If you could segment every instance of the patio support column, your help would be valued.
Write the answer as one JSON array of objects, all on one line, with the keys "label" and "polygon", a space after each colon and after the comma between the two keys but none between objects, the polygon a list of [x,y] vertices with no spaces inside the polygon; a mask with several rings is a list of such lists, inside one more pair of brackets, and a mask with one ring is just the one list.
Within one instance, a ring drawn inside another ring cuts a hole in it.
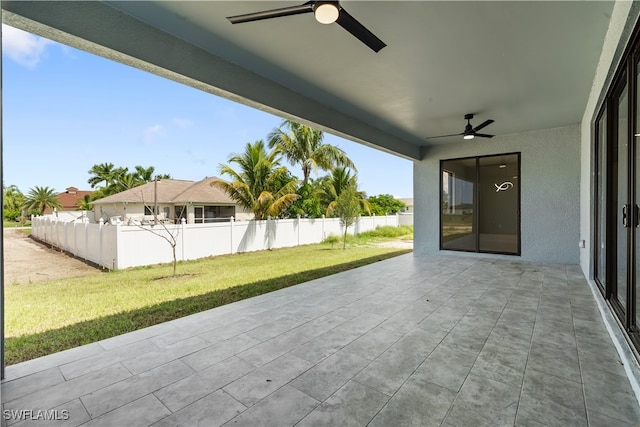
[{"label": "patio support column", "polygon": [[[0,379],[5,379],[5,350],[4,343],[5,339],[4,304],[4,251],[3,237],[0,241],[0,292]],[[3,179],[3,160],[2,156],[3,150],[3,144],[2,135],[4,135],[2,121],[3,112],[2,105],[2,97],[0,97],[0,181],[4,182]],[[0,55],[0,94],[2,91],[2,55]],[[0,224],[0,230],[4,234],[4,226]],[[2,35],[2,31],[0,28],[0,40]],[[0,196],[2,200],[4,206],[3,196]]]}]

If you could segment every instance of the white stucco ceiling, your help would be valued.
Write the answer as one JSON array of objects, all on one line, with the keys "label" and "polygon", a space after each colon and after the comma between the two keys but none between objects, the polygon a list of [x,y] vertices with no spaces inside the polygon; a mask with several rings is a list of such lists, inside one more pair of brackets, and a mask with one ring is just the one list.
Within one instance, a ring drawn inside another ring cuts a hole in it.
[{"label": "white stucco ceiling", "polygon": [[310,14],[232,25],[224,17],[303,3],[286,1],[223,2],[217,1],[166,1],[54,2],[2,1],[3,20],[12,25],[149,70],[256,107],[319,125],[322,129],[411,158],[420,158],[421,146],[460,142],[460,137],[429,139],[430,136],[463,132],[465,113],[475,113],[474,126],[490,118],[496,122],[482,131],[500,135],[578,124],[582,117],[614,3],[589,1],[441,1],[342,1],[341,6],[389,45],[376,54],[339,26],[318,24]]}]

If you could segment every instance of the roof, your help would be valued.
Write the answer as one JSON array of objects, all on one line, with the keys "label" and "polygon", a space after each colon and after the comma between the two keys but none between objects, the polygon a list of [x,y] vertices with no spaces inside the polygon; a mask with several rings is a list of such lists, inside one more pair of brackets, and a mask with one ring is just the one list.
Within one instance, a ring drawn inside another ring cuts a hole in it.
[{"label": "roof", "polygon": [[180,194],[174,198],[173,202],[176,203],[198,202],[209,203],[226,203],[235,204],[235,202],[222,190],[218,187],[211,186],[211,182],[217,179],[215,176],[210,178],[206,178],[193,184]]},{"label": "roof", "polygon": [[57,196],[62,206],[62,210],[77,210],[78,208],[77,202],[83,199],[85,195],[90,195],[93,191],[79,190],[75,187],[68,187],[65,192],[59,193]]},{"label": "roof", "polygon": [[210,184],[216,177],[208,177],[200,181],[165,179],[157,181],[157,197],[156,194],[156,185],[155,181],[94,201],[93,204],[130,203],[152,203],[157,199],[157,203],[166,204],[195,203],[222,204],[237,204],[226,193],[216,187],[211,187]]}]

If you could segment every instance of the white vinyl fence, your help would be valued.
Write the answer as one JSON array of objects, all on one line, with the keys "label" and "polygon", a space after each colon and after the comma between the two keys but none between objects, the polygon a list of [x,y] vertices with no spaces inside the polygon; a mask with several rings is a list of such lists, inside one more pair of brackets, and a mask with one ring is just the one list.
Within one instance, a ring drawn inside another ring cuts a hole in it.
[{"label": "white vinyl fence", "polygon": [[[177,260],[191,260],[211,256],[295,246],[320,242],[330,235],[341,235],[344,229],[337,218],[267,220],[263,221],[235,221],[201,224],[157,225],[153,226],[133,226],[71,222],[65,222],[52,216],[32,218],[32,235],[39,240],[59,248],[76,256],[109,269],[118,269],[169,262],[173,261],[171,244],[164,238],[175,239]],[[401,222],[400,215],[360,217],[357,223],[348,229],[348,234],[356,234],[374,229],[379,226],[399,226]]]}]

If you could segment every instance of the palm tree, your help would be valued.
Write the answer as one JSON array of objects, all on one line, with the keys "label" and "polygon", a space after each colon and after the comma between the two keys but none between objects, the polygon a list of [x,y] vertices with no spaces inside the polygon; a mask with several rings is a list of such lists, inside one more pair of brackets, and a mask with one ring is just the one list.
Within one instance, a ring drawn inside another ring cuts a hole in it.
[{"label": "palm tree", "polygon": [[[357,188],[357,174],[352,175],[350,170],[344,167],[336,167],[330,174],[322,179],[321,186],[322,189],[321,196],[323,203],[326,207],[326,216],[332,216],[338,200],[343,191],[351,187],[358,189]],[[370,213],[370,207],[365,195],[363,192],[357,191],[357,198],[360,205],[363,210]]]},{"label": "palm tree", "polygon": [[94,188],[103,182],[105,188],[111,185],[115,179],[116,171],[114,164],[110,163],[101,163],[93,166],[88,172],[91,176],[88,181],[92,188]]},{"label": "palm tree", "polygon": [[[348,167],[355,170],[355,166],[343,150],[338,147],[328,144],[323,143],[323,132],[290,120],[284,120],[280,128],[274,129],[268,136],[270,149],[276,147],[292,165],[298,164],[301,165],[303,174],[303,185],[307,184],[311,171],[319,169],[326,170],[331,170],[337,166]],[[281,129],[283,127],[288,128],[286,132]]]},{"label": "palm tree", "polygon": [[154,181],[156,179],[160,180],[165,179],[172,179],[170,174],[154,174],[156,168],[152,166],[145,168],[141,166],[137,165],[134,173],[137,177],[138,181],[142,183],[146,183]]},{"label": "palm tree", "polygon": [[[291,177],[286,167],[280,165],[280,157],[277,149],[267,153],[263,140],[252,143],[247,143],[243,154],[233,154],[229,157],[228,164],[219,164],[220,175],[227,175],[232,178],[230,182],[219,179],[213,181],[210,185],[220,187],[235,201],[249,211],[253,212],[256,220],[265,220],[268,216],[277,217],[292,203],[300,197],[295,192],[298,181]],[[237,171],[230,166],[233,162],[239,167]]]},{"label": "palm tree", "polygon": [[29,192],[26,197],[25,204],[25,208],[33,211],[37,211],[39,215],[43,215],[46,209],[62,208],[61,202],[60,202],[54,189],[47,187],[43,187],[35,186],[29,190]]},{"label": "palm tree", "polygon": [[113,185],[113,194],[121,192],[129,189],[134,188],[149,181],[145,181],[135,172],[128,173],[126,167],[123,173],[118,176],[116,181]]},{"label": "palm tree", "polygon": [[95,193],[96,197],[93,200],[111,195],[146,183],[151,182],[155,179],[171,179],[171,174],[154,174],[156,168],[152,166],[146,168],[139,165],[135,166],[134,171],[130,173],[128,167],[120,167],[116,168],[112,163],[95,164],[88,172],[91,175],[88,181],[92,188],[98,187]]},{"label": "palm tree", "polygon": [[139,165],[136,165],[134,174],[136,175],[139,180],[145,183],[150,182],[154,180],[154,178],[153,174],[155,170],[156,169],[152,166],[145,168]]},{"label": "palm tree", "polygon": [[76,204],[81,210],[90,211],[94,208],[93,207],[92,204],[94,199],[93,194],[89,195],[85,194],[82,199],[77,200]]}]

